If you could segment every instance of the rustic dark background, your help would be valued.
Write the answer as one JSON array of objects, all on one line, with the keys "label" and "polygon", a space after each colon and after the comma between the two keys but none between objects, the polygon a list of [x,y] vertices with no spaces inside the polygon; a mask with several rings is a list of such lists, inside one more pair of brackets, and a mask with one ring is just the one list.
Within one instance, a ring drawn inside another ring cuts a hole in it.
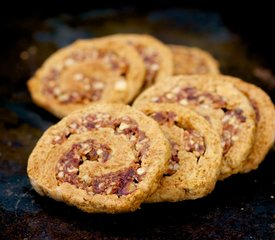
[{"label": "rustic dark background", "polygon": [[212,53],[220,62],[222,71],[226,74],[238,76],[263,88],[275,101],[275,63],[273,56],[275,52],[274,41],[273,11],[268,1],[257,2],[242,6],[239,1],[184,1],[180,3],[169,1],[132,2],[130,6],[128,1],[89,1],[79,0],[75,2],[49,0],[44,2],[34,1],[9,2],[0,8],[0,223],[0,239],[215,239],[274,239],[275,231],[275,209],[274,205],[275,189],[274,161],[275,153],[272,149],[259,169],[248,174],[237,175],[218,183],[213,193],[200,200],[161,204],[143,205],[142,209],[133,213],[110,216],[104,214],[91,215],[83,213],[74,208],[37,195],[31,187],[26,174],[27,159],[36,142],[46,128],[58,121],[55,117],[34,105],[26,88],[26,82],[47,57],[56,50],[79,38],[95,37],[118,32],[150,33],[167,43],[176,43],[200,47]]}]

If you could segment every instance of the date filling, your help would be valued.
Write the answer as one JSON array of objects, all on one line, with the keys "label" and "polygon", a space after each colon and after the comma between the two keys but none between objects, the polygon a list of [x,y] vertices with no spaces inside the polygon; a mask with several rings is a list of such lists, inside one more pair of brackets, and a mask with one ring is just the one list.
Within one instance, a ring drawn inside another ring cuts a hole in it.
[{"label": "date filling", "polygon": [[146,157],[149,147],[150,141],[143,131],[139,129],[138,125],[136,121],[127,116],[120,118],[114,118],[105,113],[100,113],[96,114],[89,114],[82,118],[67,123],[67,130],[53,137],[52,144],[59,145],[66,141],[71,135],[96,130],[103,128],[113,128],[114,134],[121,135],[125,135],[130,141],[132,150],[136,157],[134,162],[128,167],[115,172],[111,172],[100,177],[90,176],[87,174],[83,176],[80,173],[80,166],[87,161],[96,161],[104,166],[111,156],[112,151],[110,147],[106,145],[98,143],[93,139],[78,143],[73,144],[70,150],[63,154],[59,160],[56,167],[56,177],[59,183],[67,182],[74,185],[78,188],[86,190],[88,194],[100,194],[104,195],[111,194],[115,194],[119,196],[127,195],[135,191],[139,182],[142,180],[146,173],[145,169],[141,167],[143,158]]},{"label": "date filling", "polygon": [[246,117],[244,115],[242,110],[240,109],[233,109],[235,110],[230,110],[226,111],[224,116],[222,120],[223,128],[222,134],[221,137],[221,141],[223,149],[223,155],[227,154],[234,142],[238,140],[238,134],[240,130],[240,125],[246,121]]},{"label": "date filling", "polygon": [[77,72],[70,77],[73,79],[68,79],[68,81],[72,81],[73,84],[78,86],[77,91],[73,89],[71,90],[65,90],[60,84],[59,80],[63,72],[69,68],[83,62],[91,60],[101,60],[105,64],[113,71],[117,73],[121,77],[114,86],[115,89],[120,90],[122,85],[126,90],[127,83],[125,77],[127,73],[128,69],[128,64],[126,60],[121,58],[116,54],[107,50],[99,49],[93,48],[95,49],[77,50],[75,51],[65,58],[63,62],[57,64],[50,69],[47,75],[43,77],[42,89],[42,93],[55,99],[61,103],[73,103],[90,102],[99,101],[102,97],[102,96],[106,83],[100,79],[92,76],[88,76],[81,72]]},{"label": "date filling", "polygon": [[168,92],[161,96],[157,97],[154,97],[150,100],[153,102],[160,103],[164,102],[169,103],[173,103],[177,102],[184,106],[200,106],[208,108],[210,107],[214,109],[220,109],[224,111],[224,115],[222,119],[222,124],[223,130],[221,135],[221,139],[223,150],[223,155],[227,154],[231,147],[233,146],[234,142],[238,140],[238,135],[240,131],[242,124],[246,122],[246,118],[244,114],[242,109],[237,108],[232,110],[227,108],[227,103],[222,96],[220,96],[214,93],[204,92],[200,91],[194,87],[180,87],[178,86],[173,88]]},{"label": "date filling", "polygon": [[183,130],[182,135],[180,142],[176,142],[171,139],[170,134],[165,132],[165,129],[163,129],[165,134],[169,141],[171,146],[171,157],[169,163],[168,169],[165,174],[166,176],[170,176],[174,174],[178,170],[179,166],[179,158],[178,154],[181,148],[185,151],[192,153],[198,158],[204,154],[205,150],[205,145],[203,136],[196,130],[189,127],[185,129],[177,120],[177,115],[173,112],[169,112],[156,112],[150,115],[153,119],[157,121],[161,126],[165,125],[170,127],[174,125],[180,129]]}]

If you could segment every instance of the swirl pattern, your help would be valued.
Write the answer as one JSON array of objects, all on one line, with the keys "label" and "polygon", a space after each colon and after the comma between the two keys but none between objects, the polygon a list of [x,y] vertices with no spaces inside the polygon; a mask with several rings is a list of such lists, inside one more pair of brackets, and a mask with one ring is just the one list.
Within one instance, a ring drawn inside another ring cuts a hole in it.
[{"label": "swirl pattern", "polygon": [[240,91],[227,81],[230,77],[219,75],[200,75],[180,76],[181,75],[168,78],[163,82],[158,83],[142,93],[134,102],[134,106],[139,107],[148,102],[160,103],[175,103],[190,108],[206,118],[219,133],[221,137],[223,149],[223,158],[221,170],[220,179],[223,179],[233,174],[240,172],[243,165],[246,161],[253,144],[255,131],[255,113],[248,99]]},{"label": "swirl pattern", "polygon": [[96,104],[72,114],[62,120],[56,125],[47,130],[37,145],[29,159],[28,172],[32,183],[37,191],[76,206],[87,212],[120,212],[134,210],[155,190],[167,165],[170,152],[169,144],[157,124],[151,119],[140,112],[124,105],[102,104]]},{"label": "swirl pattern", "polygon": [[168,167],[157,190],[147,200],[147,202],[178,201],[203,197],[212,191],[218,178],[220,171],[222,152],[220,137],[216,132],[204,118],[193,111],[176,104],[160,103],[147,103],[138,109],[158,122],[167,139],[169,140],[171,148],[171,154]]},{"label": "swirl pattern", "polygon": [[80,40],[65,48],[58,51],[51,56],[36,73],[34,77],[28,81],[28,86],[35,102],[59,117],[65,116],[73,110],[80,108],[90,103],[99,102],[127,103],[131,101],[139,91],[144,81],[145,66],[140,56],[133,47],[116,43],[111,44],[103,40]]}]

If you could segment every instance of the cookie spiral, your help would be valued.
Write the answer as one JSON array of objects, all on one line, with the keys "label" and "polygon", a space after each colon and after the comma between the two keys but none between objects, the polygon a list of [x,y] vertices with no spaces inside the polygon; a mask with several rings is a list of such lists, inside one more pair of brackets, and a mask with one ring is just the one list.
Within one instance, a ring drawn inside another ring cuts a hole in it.
[{"label": "cookie spiral", "polygon": [[189,47],[178,45],[169,45],[169,47],[172,53],[173,57],[173,61],[174,69],[173,74],[176,75],[184,75],[207,74],[218,74],[220,73],[219,69],[219,65],[218,63],[209,53],[198,48],[193,47]]},{"label": "cookie spiral", "polygon": [[28,175],[35,190],[42,195],[47,195],[55,199],[77,207],[87,212],[102,212],[115,213],[136,210],[140,205],[157,187],[161,177],[166,169],[170,153],[170,146],[160,129],[157,123],[142,113],[127,106],[116,104],[95,104],[92,106],[76,111],[64,118],[58,123],[47,130],[41,138],[30,156],[28,163]]},{"label": "cookie spiral", "polygon": [[109,44],[107,41],[100,40],[79,40],[69,46],[58,51],[48,58],[43,65],[28,82],[28,87],[35,103],[51,112],[58,117],[64,117],[72,111],[94,102],[129,103],[136,95],[139,91],[144,81],[145,67],[141,58],[133,47],[117,43]]},{"label": "cookie spiral", "polygon": [[163,132],[169,141],[171,146],[171,154],[168,167],[163,177],[157,190],[146,200],[147,202],[178,201],[189,199],[196,199],[204,196],[211,192],[214,188],[220,172],[222,152],[220,138],[217,132],[213,130],[209,123],[201,116],[195,112],[189,109],[176,104],[162,103],[147,103],[142,106],[139,109],[159,123]]},{"label": "cookie spiral", "polygon": [[233,174],[240,172],[243,164],[246,162],[247,157],[251,150],[254,141],[255,127],[255,113],[250,103],[246,97],[230,83],[225,80],[231,77],[220,75],[194,75],[186,76],[180,75],[167,78],[166,81],[156,84],[142,93],[134,102],[134,106],[138,107],[147,102],[164,103],[176,103],[194,110],[201,115],[205,117],[220,134],[223,148],[223,156],[220,179],[223,179]]}]

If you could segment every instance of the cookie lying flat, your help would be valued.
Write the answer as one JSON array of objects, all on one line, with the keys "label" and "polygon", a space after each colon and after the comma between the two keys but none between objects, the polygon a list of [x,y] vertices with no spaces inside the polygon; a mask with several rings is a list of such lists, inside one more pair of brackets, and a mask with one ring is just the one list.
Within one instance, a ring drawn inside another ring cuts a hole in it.
[{"label": "cookie lying flat", "polygon": [[240,172],[245,161],[253,145],[255,129],[255,113],[248,100],[245,96],[230,83],[226,82],[227,76],[217,75],[194,75],[186,76],[176,76],[167,78],[165,82],[159,83],[142,93],[134,102],[134,106],[138,107],[147,102],[165,103],[173,103],[177,102],[182,105],[192,109],[206,118],[219,133],[220,131],[223,149],[223,156],[220,179],[224,179],[232,174]]},{"label": "cookie lying flat", "polygon": [[167,168],[170,152],[170,145],[156,122],[142,113],[128,106],[116,104],[94,104],[89,107],[78,110],[64,118],[58,123],[47,130],[38,142],[30,156],[28,163],[28,175],[35,190],[42,195],[47,195],[54,199],[65,202],[87,212],[102,212],[113,213],[131,211],[137,209],[144,200],[156,189],[163,174]]},{"label": "cookie lying flat", "polygon": [[170,48],[173,56],[174,70],[173,74],[176,75],[184,75],[207,74],[218,74],[220,73],[219,69],[219,65],[218,63],[209,53],[198,48],[182,46],[180,45],[169,45]]},{"label": "cookie lying flat", "polygon": [[169,141],[171,146],[171,155],[168,168],[164,175],[158,188],[146,201],[147,202],[178,201],[203,197],[212,191],[220,173],[222,151],[220,138],[217,132],[213,130],[210,124],[203,117],[191,110],[176,104],[158,103],[146,103],[139,109],[159,123],[163,132]]},{"label": "cookie lying flat", "polygon": [[227,78],[226,80],[232,83],[237,88],[247,96],[256,114],[256,128],[255,139],[252,150],[242,168],[240,172],[248,172],[252,170],[257,168],[264,159],[269,150],[272,146],[274,142],[275,136],[275,113],[274,106],[269,96],[261,89],[252,84],[248,83],[236,78]]},{"label": "cookie lying flat", "polygon": [[139,34],[117,34],[115,35],[108,36],[104,38],[113,41],[122,43],[126,43],[129,45],[134,46],[139,53],[142,58],[144,62],[146,67],[146,71],[144,85],[143,87],[145,88],[150,86],[161,79],[166,77],[172,75],[173,71],[173,65],[172,54],[169,48],[157,39],[149,35]]},{"label": "cookie lying flat", "polygon": [[62,117],[77,109],[94,102],[110,102],[127,103],[131,101],[139,91],[143,83],[144,79],[145,67],[143,61],[133,47],[115,43],[111,45],[104,41],[96,40],[82,41],[80,40],[69,46],[54,53],[35,74],[33,78],[28,81],[28,87],[35,103],[51,112],[58,117]]}]

